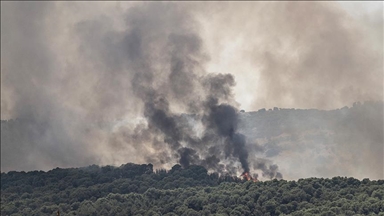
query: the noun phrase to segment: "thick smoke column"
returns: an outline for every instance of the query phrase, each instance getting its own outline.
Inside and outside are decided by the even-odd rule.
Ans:
[[[211,107],[211,112],[209,118],[210,118],[210,123],[212,123],[215,125],[211,125],[216,128],[219,135],[225,138],[225,144],[224,149],[226,158],[231,155],[239,158],[241,164],[244,172],[249,172],[248,153],[246,147],[246,143],[245,136],[236,132],[238,124],[237,110],[233,107],[229,105],[225,104],[222,104]]]
[[[135,8],[129,12],[128,23],[129,28],[120,47],[126,48],[127,60],[131,65],[130,69],[133,73],[131,84],[132,92],[144,104],[143,113],[149,127],[138,133],[149,132],[158,139],[152,141],[153,146],[162,142],[166,145],[161,148],[161,153],[150,157],[156,161],[157,157],[163,163],[169,163],[169,158],[175,158],[183,166],[188,166],[192,164],[201,164],[214,171],[221,172],[227,172],[234,169],[235,164],[223,166],[222,160],[238,160],[244,172],[249,172],[248,155],[246,140],[245,136],[237,132],[238,122],[238,111],[235,107],[232,89],[235,84],[234,76],[227,74],[210,74],[204,71],[204,64],[207,58],[204,52],[202,41],[194,27],[194,22],[185,11],[181,11],[173,4],[156,3],[147,5],[141,8]],[[190,125],[184,124],[179,112],[184,112],[195,116],[195,121],[200,122],[204,127],[202,136],[195,135]],[[156,10],[167,6],[167,11],[172,14],[172,19],[147,16]],[[162,65],[163,70],[158,70],[155,65]],[[161,48],[152,52],[152,47]],[[174,111],[176,107],[180,109],[178,113]],[[162,53],[161,58],[157,55]]]

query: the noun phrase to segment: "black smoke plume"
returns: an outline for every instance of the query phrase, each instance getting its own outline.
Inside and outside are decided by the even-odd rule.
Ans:
[[[144,106],[143,116],[147,119],[148,127],[145,132],[149,130],[151,134],[160,139],[165,145],[151,158],[168,164],[168,158],[174,158],[184,167],[194,164],[204,165],[210,170],[218,172],[232,172],[236,167],[236,163],[229,163],[233,161],[239,162],[244,172],[250,172],[248,159],[249,155],[245,136],[238,132],[238,110],[234,101],[232,90],[235,84],[235,79],[231,74],[209,73],[204,70],[204,63],[208,60],[204,52],[202,40],[194,27],[194,20],[180,10],[173,4],[155,3],[139,8],[134,8],[129,14],[128,24],[130,28],[120,46],[127,50],[127,60],[131,65],[133,74],[131,84],[135,97],[139,99]],[[193,132],[193,125],[189,124],[179,114],[183,112],[188,114],[186,118],[193,118],[195,123],[203,125],[202,132],[199,136]],[[157,8],[164,8],[167,4],[166,11],[178,19],[169,19],[159,16],[147,16]],[[162,70],[157,69],[155,65],[163,65]],[[153,47],[160,50],[152,51]],[[177,113],[174,109],[178,109]]]

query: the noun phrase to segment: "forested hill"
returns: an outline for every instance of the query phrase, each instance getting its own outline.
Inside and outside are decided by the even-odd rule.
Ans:
[[[209,174],[205,168],[194,165],[184,169],[180,165],[176,165],[170,170],[159,170],[153,171],[152,165],[125,164],[119,167],[106,166],[100,167],[95,165],[83,168],[77,168],[63,169],[57,168],[47,172],[42,171],[1,173],[1,215],[55,215],[58,209],[62,215],[282,215],[286,214],[295,215],[384,215],[384,180],[373,180],[365,179],[361,181],[353,178],[335,177],[331,179],[317,178],[300,179],[297,181],[275,180],[260,182],[247,181],[234,177]]]

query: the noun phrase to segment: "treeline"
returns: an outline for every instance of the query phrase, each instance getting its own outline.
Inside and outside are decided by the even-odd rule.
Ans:
[[[106,166],[100,167],[95,165],[84,168],[56,169],[46,172],[39,171],[27,172],[15,172],[1,173],[1,215],[55,215],[58,209],[62,215],[285,215],[384,215],[384,180],[373,181],[366,179],[361,181],[353,178],[335,177],[331,179],[315,178],[301,179],[297,181],[275,180],[260,182],[245,181],[236,177],[209,174],[206,169],[200,166],[193,166],[183,169],[180,165],[176,165],[170,170],[154,170],[151,164],[146,165],[126,164],[119,167]]]
[[[47,172],[40,171],[24,172],[17,172],[13,171],[6,173],[1,173],[1,215],[27,215],[51,215],[51,213],[59,208],[64,212],[75,211],[72,207],[86,200],[94,201],[111,193],[120,194],[138,193],[142,194],[150,188],[163,189],[171,189],[204,186],[216,186],[223,182],[241,182],[241,179],[227,175],[228,176],[220,176],[216,173],[208,174],[207,170],[200,166],[191,166],[187,169],[182,169],[180,165],[175,165],[170,171],[162,170],[153,171],[153,166],[150,164],[139,165],[130,163],[117,167],[109,166],[101,167],[94,165],[83,168],[77,168],[63,169],[57,168]]]

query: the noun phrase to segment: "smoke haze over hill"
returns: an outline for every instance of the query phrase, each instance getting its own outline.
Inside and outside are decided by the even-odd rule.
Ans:
[[[92,164],[152,163],[158,167],[170,168],[175,162],[183,165],[200,164],[213,171],[234,173],[259,170],[268,178],[280,177],[279,165],[274,158],[265,156],[266,146],[259,140],[253,139],[240,128],[242,121],[241,108],[257,110],[262,107],[285,107],[335,109],[359,101],[383,99],[383,74],[382,9],[363,20],[351,16],[335,4],[323,2],[220,3],[104,2],[87,3],[77,2],[1,2],[1,119],[22,119],[15,128],[21,131],[20,140],[14,141],[14,132],[2,136],[1,171],[16,170],[47,169],[54,167],[82,166]],[[349,131],[374,151],[373,160],[355,162],[365,164],[380,164],[374,171],[382,170],[382,138],[382,120]],[[350,141],[346,135],[331,143],[344,143]],[[371,115],[382,119],[382,112],[375,109]],[[375,127],[374,133],[360,133],[361,129],[370,131],[370,125]],[[323,169],[317,175],[327,175],[334,172]],[[379,179],[381,174],[362,173]],[[193,117],[180,118],[181,113],[192,114]],[[352,170],[345,175],[358,175]],[[360,124],[362,120],[346,124]],[[285,160],[290,160],[289,155],[283,155]],[[303,175],[313,172],[303,170]]]

